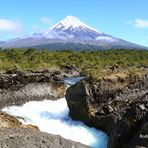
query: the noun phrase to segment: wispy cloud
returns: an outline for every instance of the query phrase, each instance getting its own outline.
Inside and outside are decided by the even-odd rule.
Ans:
[[[48,25],[51,25],[52,21],[51,20],[49,17],[42,17],[40,20],[44,23]]]
[[[135,27],[140,28],[148,28],[148,20],[136,19],[135,18],[134,24],[135,22]]]
[[[126,25],[131,25],[131,24],[135,26],[137,28],[142,28],[140,29],[144,28],[148,28],[148,20],[138,19],[134,19],[136,20],[130,20],[126,22]]]
[[[20,22],[15,20],[4,19],[0,19],[0,32],[8,32],[8,31],[12,33],[12,32],[15,33],[20,32],[20,31],[22,28],[22,26]]]

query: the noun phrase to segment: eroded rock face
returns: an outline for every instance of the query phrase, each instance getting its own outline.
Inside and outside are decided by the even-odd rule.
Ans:
[[[66,87],[61,81],[55,80],[55,77],[57,77],[62,74],[61,73],[56,71],[52,72],[47,71],[37,72],[32,72],[14,71],[8,71],[8,73],[2,74],[0,76],[0,109],[6,106],[17,105],[21,105],[27,101],[36,100],[50,99],[52,100],[64,97],[64,95]]]
[[[6,73],[2,74],[0,74],[0,109],[1,109],[7,106],[17,105],[21,105],[27,102],[28,101],[36,100],[53,99],[51,100],[58,99],[64,97],[66,86],[64,83],[60,82],[64,77],[72,76],[74,74],[74,75],[79,73],[61,73],[62,72],[57,70],[51,71],[47,70],[35,72],[25,72],[17,70],[13,69],[15,70],[11,70]],[[40,148],[38,147],[45,148],[89,148],[88,146],[62,138],[61,136],[49,134],[39,131],[39,127],[29,124],[23,124],[15,117],[8,114],[4,112],[0,112],[0,148]]]
[[[83,80],[79,82],[67,89],[66,94],[66,98],[70,111],[70,115],[73,119],[80,120],[84,122],[90,126],[93,126],[106,132],[110,136],[108,147],[113,148],[130,148],[138,146],[148,147],[148,139],[140,139],[140,134],[144,135],[148,134],[147,130],[148,130],[148,88],[148,74],[136,75],[132,76],[127,74],[121,75],[122,74],[114,76],[105,78],[97,82],[93,82],[92,80],[86,79],[88,80]]]
[[[68,66],[62,69],[65,69],[62,71],[58,69],[50,69],[39,71],[24,71],[17,69],[8,70],[8,71],[4,73],[0,73],[0,109],[6,106],[17,105],[21,105],[26,102],[29,101],[33,100],[40,101],[40,100],[49,99],[53,100],[64,97],[66,86],[62,80],[65,78],[75,76],[79,76],[81,70],[73,66]]]
[[[20,88],[15,90],[9,89],[0,89],[0,109],[6,106],[19,105],[21,105],[29,101],[34,101],[32,100],[40,101],[46,99],[55,100],[64,97],[65,90],[67,86],[59,82],[51,82],[47,83],[47,82],[45,83],[30,83],[21,87]]]

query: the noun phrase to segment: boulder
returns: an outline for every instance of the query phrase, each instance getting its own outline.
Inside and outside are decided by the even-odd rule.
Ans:
[[[109,77],[98,80],[100,81],[83,80],[68,88],[66,92],[66,98],[70,111],[69,115],[74,119],[82,121],[88,125],[104,131],[109,135],[109,139],[108,148],[135,148],[136,146],[147,147],[148,145],[148,139],[139,139],[140,133],[144,135],[148,134],[147,129],[148,124],[147,120],[148,106],[148,74],[138,75],[128,75],[122,74],[122,79],[125,81],[121,81],[121,73],[120,75],[116,75]]]

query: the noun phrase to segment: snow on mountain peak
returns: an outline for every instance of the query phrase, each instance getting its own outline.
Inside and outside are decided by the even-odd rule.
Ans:
[[[80,19],[76,17],[72,16],[67,16],[67,17],[52,27],[51,30],[60,30],[61,28],[62,31],[70,28],[76,29],[79,28],[83,28],[91,30],[99,33],[102,34],[102,32],[95,30],[97,29],[92,28],[84,23],[80,21]]]
[[[80,21],[77,17],[71,16],[67,16],[65,19],[60,22],[61,24],[67,28],[71,27],[76,28],[82,26],[87,26],[85,24]]]
[[[41,33],[33,34],[33,37],[36,38],[44,38],[49,39],[72,40],[72,39],[77,40],[92,40],[90,41],[97,40],[95,39],[99,36],[105,35],[105,34],[90,27],[84,23],[80,21],[77,17],[71,16],[67,16],[67,17],[56,24],[50,29],[45,31]]]

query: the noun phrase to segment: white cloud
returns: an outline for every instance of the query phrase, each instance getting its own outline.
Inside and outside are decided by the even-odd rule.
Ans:
[[[134,22],[135,26],[135,27],[140,28],[148,28],[148,20],[137,19],[136,18]]]
[[[47,17],[42,17],[41,20],[43,23],[50,25],[51,23],[51,19]]]
[[[22,28],[22,26],[20,22],[15,20],[4,19],[0,19],[0,32],[9,32],[13,33],[11,32],[16,33],[20,32],[20,31]]]
[[[112,42],[116,42],[117,40],[117,39],[107,36],[99,36],[95,39],[98,40],[106,40]]]

